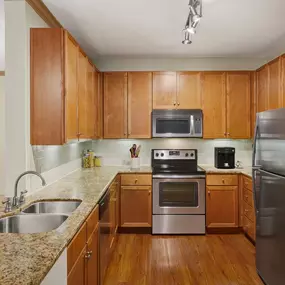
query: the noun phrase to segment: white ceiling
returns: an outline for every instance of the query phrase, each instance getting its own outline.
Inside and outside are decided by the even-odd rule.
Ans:
[[[188,0],[60,0],[42,0],[57,18],[76,38],[91,57],[111,55],[116,56],[153,56],[186,57],[262,57],[271,56],[273,46],[278,44],[279,40],[285,36],[285,0],[203,0],[203,17],[197,33],[194,37],[192,45],[181,45],[182,35],[181,31],[185,23],[188,12]]]
[[[6,70],[5,69],[5,26],[4,9],[4,0],[0,0],[0,71]]]

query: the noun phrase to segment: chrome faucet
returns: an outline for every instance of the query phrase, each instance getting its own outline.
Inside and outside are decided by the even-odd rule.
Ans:
[[[20,179],[24,176],[28,174],[33,174],[38,176],[42,181],[42,186],[44,186],[46,185],[46,181],[45,180],[40,173],[39,173],[35,171],[25,171],[27,172],[23,172],[17,179],[15,183],[14,191],[14,195],[12,203],[12,207],[18,207],[19,205],[19,203],[23,203],[24,201],[24,197],[23,195],[27,192],[26,190],[21,192],[21,196],[19,200],[17,192],[18,190],[18,184]]]

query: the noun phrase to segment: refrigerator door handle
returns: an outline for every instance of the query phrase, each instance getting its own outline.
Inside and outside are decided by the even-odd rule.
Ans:
[[[255,164],[256,152],[256,146],[258,133],[259,129],[258,124],[258,113],[256,116],[256,123],[254,137],[253,148],[252,163],[253,170],[258,168],[259,167]]]
[[[253,187],[253,198],[254,206],[256,215],[256,217],[258,213],[257,204],[256,189],[256,181],[255,176],[257,171],[258,171],[257,169],[253,169],[252,171]]]

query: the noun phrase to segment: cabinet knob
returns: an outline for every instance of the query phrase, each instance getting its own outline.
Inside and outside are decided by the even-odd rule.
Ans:
[[[249,212],[248,211],[248,209],[245,209],[245,213]]]
[[[226,132],[225,131],[224,136],[226,136]]]
[[[208,195],[210,195],[210,191],[208,191]]]
[[[225,181],[226,180],[222,179],[222,183],[225,183]]]
[[[228,137],[230,134],[231,133],[227,133]]]
[[[148,192],[148,195],[152,194],[151,193],[150,189]]]
[[[174,102],[173,105],[176,106],[176,102]]]
[[[179,106],[180,104],[178,101],[177,105]]]
[[[138,179],[135,179],[135,183],[139,182],[138,181]]]

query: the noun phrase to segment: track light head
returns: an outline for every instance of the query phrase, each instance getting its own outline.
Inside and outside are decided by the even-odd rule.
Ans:
[[[188,44],[191,44],[192,42],[190,38],[190,34],[186,29],[185,32],[185,37],[183,41],[182,40],[182,44],[186,44],[184,45]]]

